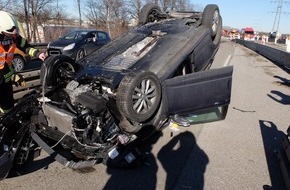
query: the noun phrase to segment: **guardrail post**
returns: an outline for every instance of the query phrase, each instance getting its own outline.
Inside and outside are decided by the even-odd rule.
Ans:
[[[262,35],[262,45],[265,45],[266,40],[266,36],[264,35]]]
[[[288,36],[288,38],[286,39],[287,49],[286,47],[286,52],[290,52],[290,36]]]

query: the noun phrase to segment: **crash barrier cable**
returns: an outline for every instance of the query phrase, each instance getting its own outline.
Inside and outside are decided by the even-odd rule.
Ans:
[[[278,65],[282,67],[284,67],[290,70],[290,53],[289,53],[285,51],[270,47],[269,46],[253,42],[254,41],[248,41],[237,39],[236,39],[232,41],[234,41],[237,43],[242,45],[252,50],[265,57],[269,59]]]

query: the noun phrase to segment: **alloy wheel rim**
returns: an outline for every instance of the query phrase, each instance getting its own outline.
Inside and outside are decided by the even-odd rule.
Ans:
[[[146,113],[151,110],[151,109],[156,101],[156,97],[157,95],[156,90],[157,92],[157,87],[155,83],[152,80],[148,79],[143,79],[138,86],[134,89],[132,97],[133,103],[133,110],[137,113]]]

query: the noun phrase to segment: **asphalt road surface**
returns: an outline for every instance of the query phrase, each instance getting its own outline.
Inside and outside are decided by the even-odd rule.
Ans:
[[[87,190],[116,189],[161,190],[165,189],[184,190],[192,189],[219,190],[259,190],[263,189],[284,190],[284,185],[274,151],[281,146],[280,137],[282,133],[286,131],[290,123],[290,93],[289,89],[290,83],[290,77],[288,73],[260,55],[237,44],[223,40],[214,62],[212,68],[222,67],[228,65],[234,65],[231,103],[225,120],[202,124],[197,124],[184,128],[180,127],[178,131],[174,131],[169,128],[154,136],[144,146],[150,153],[149,158],[145,164],[136,169],[126,170],[112,169],[100,164],[89,169],[75,171],[60,164],[49,157],[44,152],[25,168],[20,176],[10,177],[0,182],[0,190],[43,190],[66,189],[70,190],[81,189]]]

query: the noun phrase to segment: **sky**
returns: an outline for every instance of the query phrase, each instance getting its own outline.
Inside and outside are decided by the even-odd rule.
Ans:
[[[240,29],[247,27],[252,27],[255,31],[264,32],[271,32],[273,28],[274,23],[278,4],[278,0],[222,0],[190,0],[193,5],[200,11],[208,4],[217,4],[219,7],[221,15],[223,19],[223,26],[227,26]],[[290,22],[287,20],[290,20],[290,0],[284,0],[282,7],[280,21],[278,31],[283,34],[290,34]],[[76,0],[73,1],[69,0],[60,0],[61,3],[67,5],[68,11],[78,16],[76,8]],[[274,29],[277,30],[277,23]]]
[[[262,32],[271,32],[273,27],[277,10],[278,2],[277,0],[234,0],[236,1],[230,0],[192,0],[192,3],[201,7],[205,7],[208,4],[217,4],[219,7],[221,15],[223,19],[223,26],[229,26],[235,28],[242,29],[240,28],[250,27],[254,28],[254,30]],[[282,7],[280,21],[278,31],[284,34],[290,34],[290,1],[284,0]],[[277,31],[277,23],[275,29]]]

